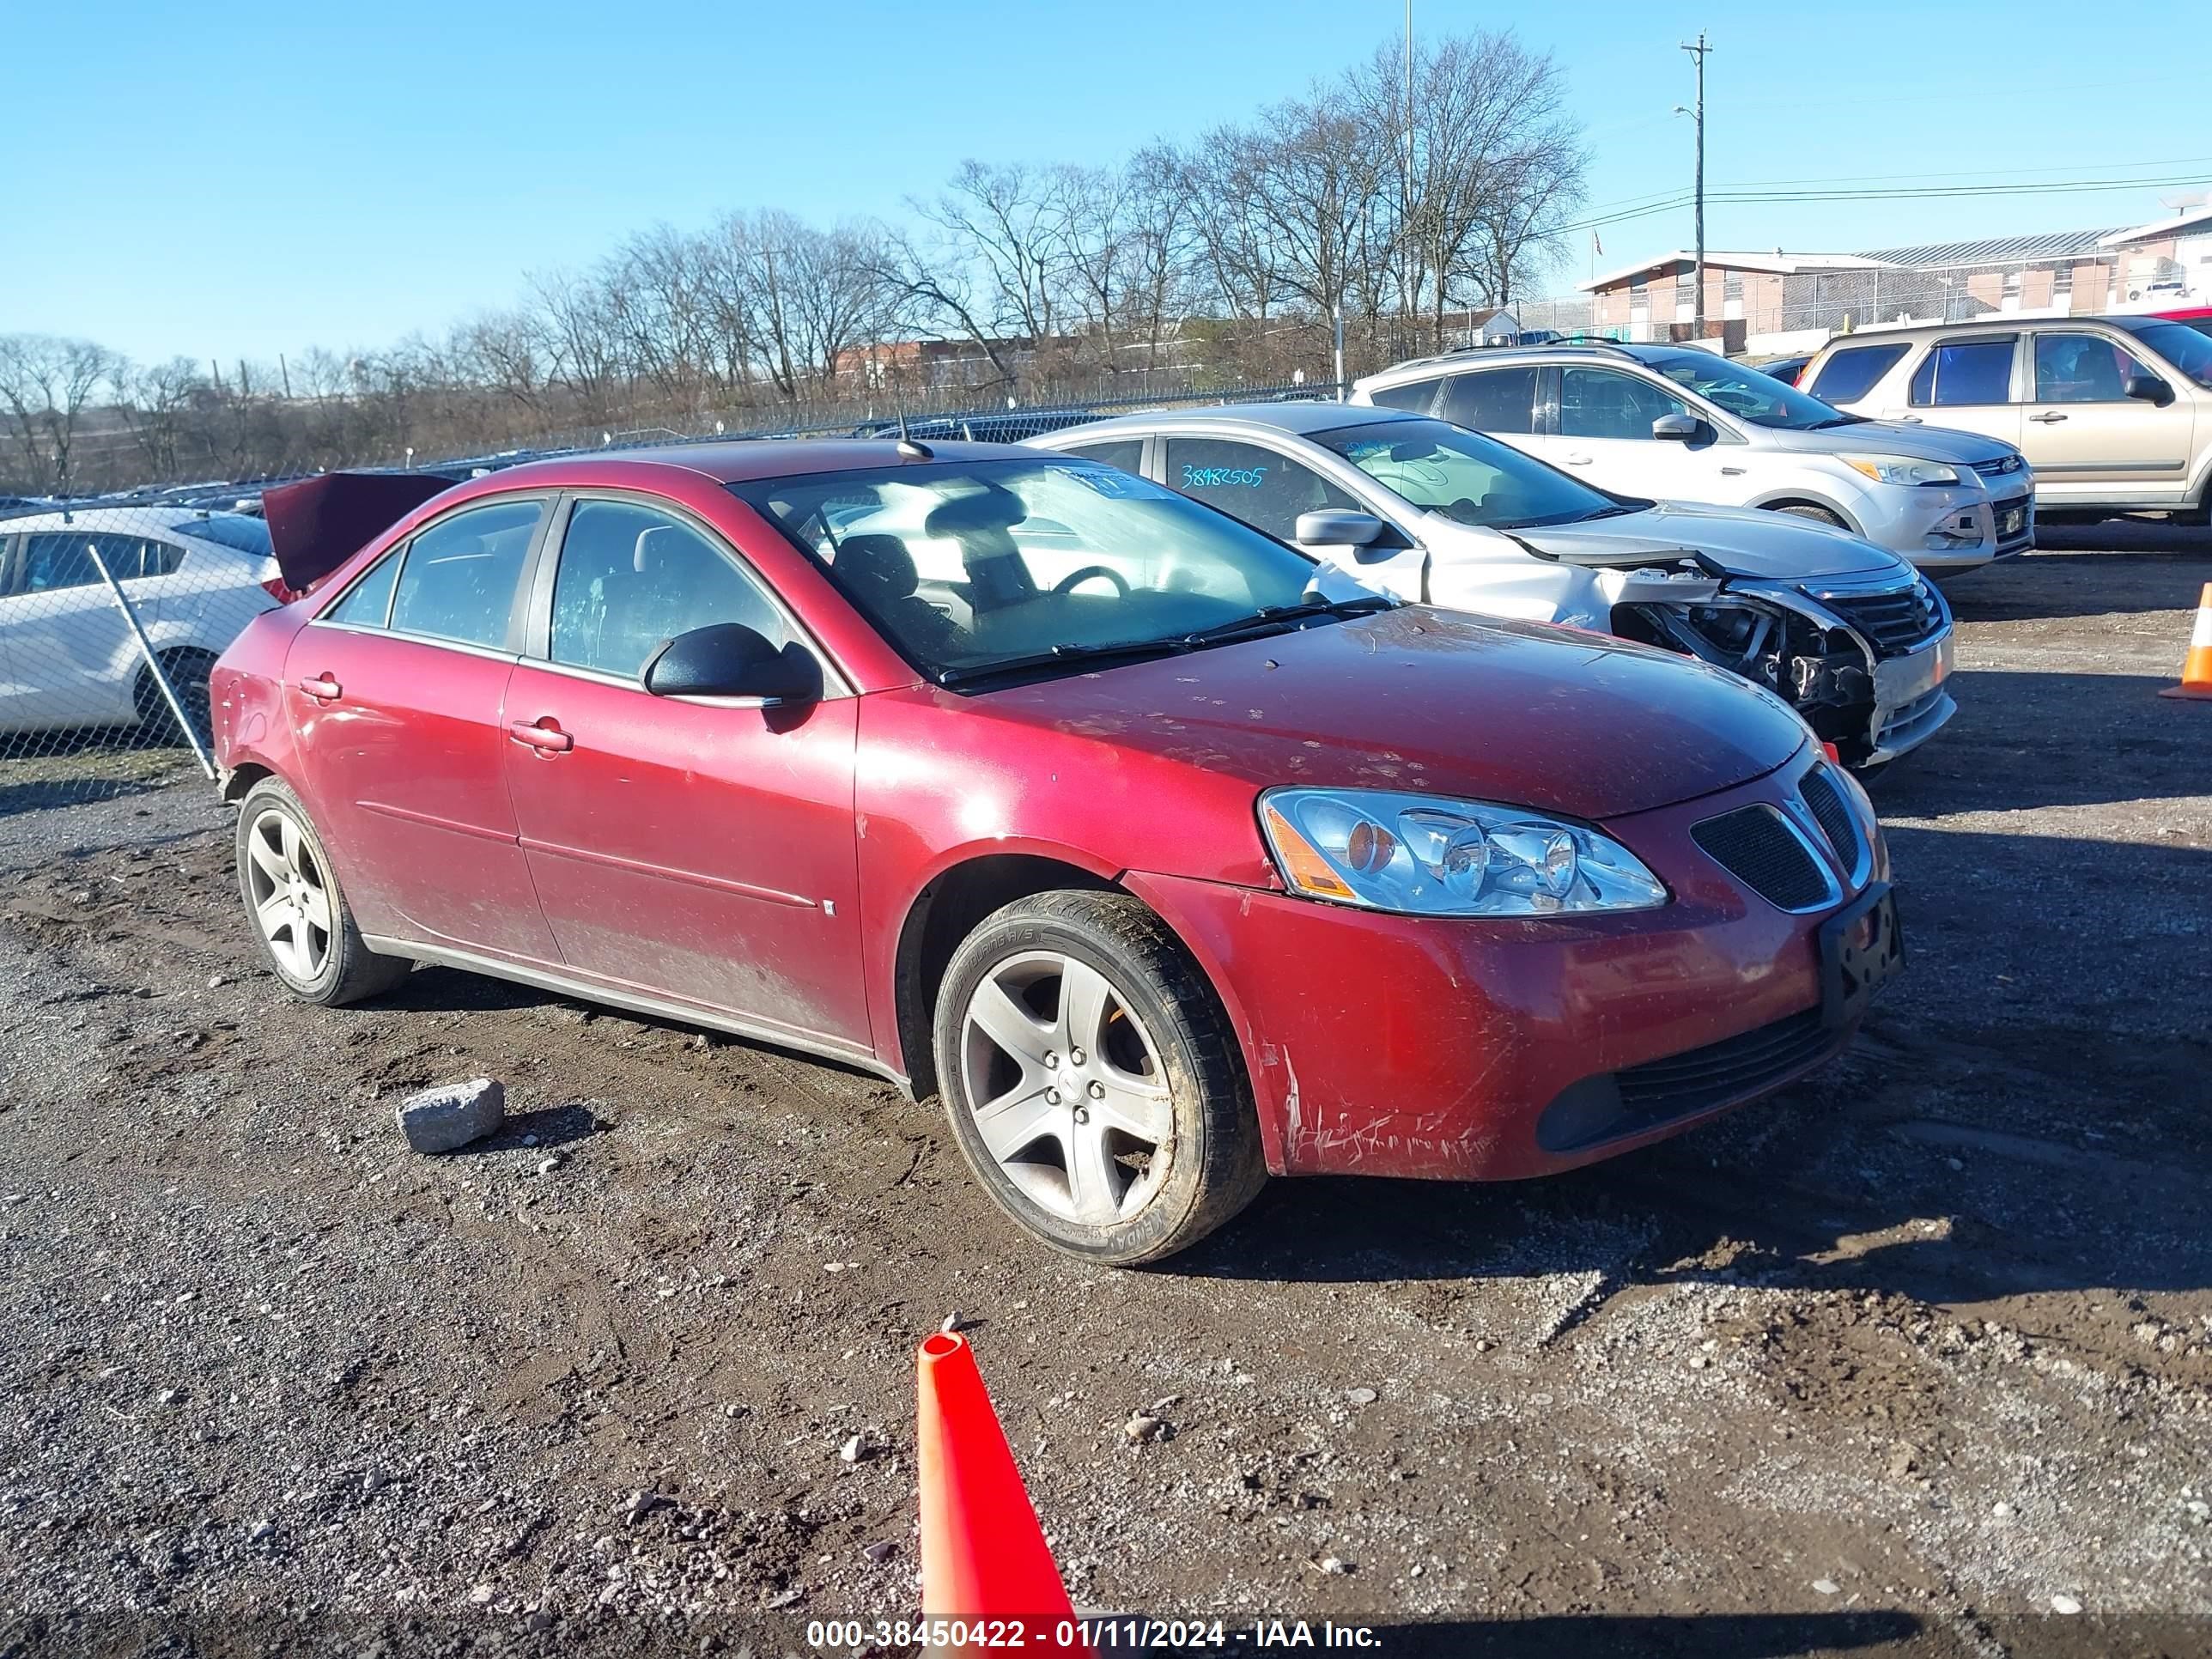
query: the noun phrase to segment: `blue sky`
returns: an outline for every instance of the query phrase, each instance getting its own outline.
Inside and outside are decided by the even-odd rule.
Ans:
[[[735,206],[781,206],[818,219],[900,213],[906,197],[931,191],[962,159],[1105,161],[1156,136],[1184,137],[1294,91],[1401,33],[1401,0],[1115,0],[1114,4],[828,0],[809,4],[385,2],[374,6],[82,0],[18,7],[8,27],[11,76],[0,244],[0,328],[85,335],[144,359],[373,347],[515,298],[525,271],[591,262],[628,232],[662,221],[690,228]],[[1966,12],[1879,0],[1818,9],[1786,3],[1506,5],[1414,0],[1419,34],[1510,27],[1561,61],[1593,148],[1592,210],[1687,185],[1691,65],[1677,43],[1709,29],[1709,183],[1952,177],[2015,181],[2140,173],[2212,179],[2203,0],[2142,0],[2109,46],[2080,4],[2021,0],[1974,28]],[[2152,192],[1814,204],[1711,206],[1708,245],[1844,250],[1961,236],[2137,222],[2160,211]],[[1602,230],[1607,265],[1689,241],[1687,208]],[[1559,281],[1588,274],[1586,233]]]

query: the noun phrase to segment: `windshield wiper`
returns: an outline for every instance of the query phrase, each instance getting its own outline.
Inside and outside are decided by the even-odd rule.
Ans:
[[[1867,418],[1849,414],[1840,414],[1835,416],[1818,422],[1803,429],[1814,431],[1829,429],[1840,426],[1864,422]]]
[[[1059,643],[1044,651],[978,665],[943,669],[933,677],[939,684],[949,687],[1006,674],[1056,666],[1079,661],[1146,655],[1178,653],[1189,648],[1187,640],[1178,638],[1100,643]]]
[[[1370,595],[1348,599],[1310,601],[1294,605],[1261,606],[1252,614],[1186,634],[1180,641],[1188,647],[1219,642],[1250,633],[1270,631],[1291,626],[1301,621],[1324,616],[1347,617],[1395,608],[1398,601],[1384,595]]]
[[[1624,502],[1607,506],[1583,515],[1577,519],[1567,521],[1570,525],[1584,523],[1646,511],[1653,504],[1647,502],[1628,503]]]

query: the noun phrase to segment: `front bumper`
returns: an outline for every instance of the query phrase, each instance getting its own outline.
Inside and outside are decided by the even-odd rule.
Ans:
[[[1972,569],[2031,550],[2034,543],[2033,488],[2022,474],[1987,489],[1896,487],[1868,493],[1862,508],[1866,537],[1901,555],[1921,569],[1942,573]]]
[[[1283,1174],[1355,1173],[1494,1181],[1540,1176],[1586,1164],[1674,1133],[1784,1085],[1843,1048],[1856,1024],[1825,1022],[1822,923],[1887,872],[1877,831],[1862,871],[1832,872],[1846,897],[1811,914],[1788,914],[1749,891],[1690,838],[1692,826],[1748,805],[1767,803],[1802,817],[1796,787],[1817,758],[1806,750],[1765,779],[1605,825],[1668,883],[1674,901],[1659,909],[1571,921],[1446,920],[1389,915],[1218,884],[1135,872],[1125,883],[1176,929],[1218,988],[1243,1045],[1270,1169]],[[1626,1079],[1636,1110],[1600,1122],[1571,1106],[1610,1080],[1617,1097]],[[1669,1086],[1668,1065],[1694,1071],[1701,1086],[1686,1091]]]

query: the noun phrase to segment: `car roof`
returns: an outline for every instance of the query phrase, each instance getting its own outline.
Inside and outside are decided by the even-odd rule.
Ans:
[[[620,449],[589,450],[525,462],[488,475],[501,489],[540,487],[578,477],[587,480],[599,465],[611,462],[685,472],[724,484],[844,471],[926,464],[923,459],[902,455],[896,439],[729,440]],[[1008,459],[1012,445],[930,440],[926,444],[935,462]]]
[[[1685,342],[1629,343],[1595,340],[1527,345],[1462,348],[1446,353],[1410,360],[1359,379],[1355,387],[1394,384],[1404,380],[1519,364],[1626,360],[1650,366],[1664,359],[1704,348]],[[1714,354],[1720,361],[1732,361]]]
[[[1361,424],[1422,417],[1406,410],[1324,402],[1233,404],[1149,411],[1113,417],[1049,434],[1052,439],[1109,437],[1118,432],[1148,432],[1172,423],[1243,426],[1302,434]]]
[[[0,517],[0,535],[64,530],[127,532],[167,532],[191,536],[191,524],[210,516],[206,509],[173,506],[147,505],[129,507],[92,507],[66,510],[53,510],[17,516]]]
[[[1846,334],[1835,335],[1820,348],[1821,353],[1844,347],[1879,344],[1897,340],[1916,341],[1933,337],[1950,337],[1975,332],[2017,333],[2031,328],[2076,327],[2087,325],[2100,325],[2132,333],[2164,319],[2150,315],[2081,314],[2024,317],[2015,314],[1998,313],[1960,320],[1899,325],[1869,325]]]

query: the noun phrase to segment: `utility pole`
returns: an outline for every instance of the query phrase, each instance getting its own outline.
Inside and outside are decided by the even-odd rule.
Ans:
[[[1412,0],[1405,0],[1404,97],[1404,137],[1402,168],[1401,234],[1406,240],[1401,289],[1401,328],[1409,341],[1417,325],[1414,315],[1419,271],[1413,222],[1414,137],[1413,120],[1413,60],[1414,43]]]
[[[1706,319],[1705,204],[1705,58],[1711,49],[1703,29],[1694,45],[1684,43],[1680,48],[1692,56],[1696,69],[1695,131],[1695,267],[1694,337],[1701,340],[1705,337]]]

